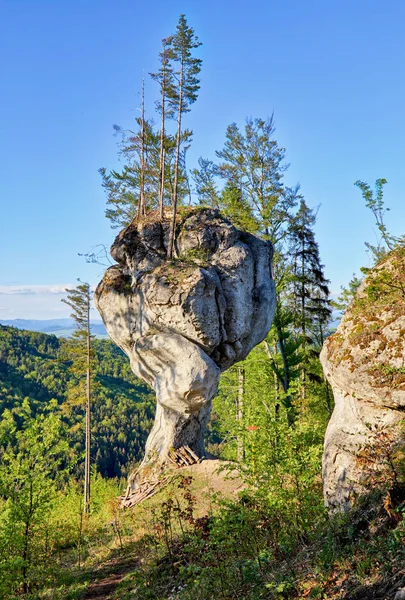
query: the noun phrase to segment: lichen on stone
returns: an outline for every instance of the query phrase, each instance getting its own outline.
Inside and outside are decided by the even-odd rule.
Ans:
[[[402,439],[399,424],[402,419],[401,412],[405,407],[405,248],[401,247],[389,254],[373,268],[369,270],[353,301],[344,315],[335,333],[325,342],[321,355],[321,361],[326,375],[333,389],[335,400],[335,408],[326,433],[323,466],[324,492],[326,504],[333,507],[345,508],[350,505],[352,496],[363,489],[364,477],[356,457],[363,446],[370,443],[370,427],[387,427],[395,438]]]

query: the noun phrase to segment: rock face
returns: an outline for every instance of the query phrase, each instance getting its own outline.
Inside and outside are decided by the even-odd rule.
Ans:
[[[321,361],[326,375],[333,389],[335,401],[335,408],[326,432],[323,460],[323,479],[325,504],[333,509],[349,509],[356,495],[385,478],[391,477],[388,455],[403,443],[403,427],[400,422],[404,419],[405,403],[405,250],[401,249],[392,253],[369,273],[343,318],[335,334],[326,340],[321,355]]]
[[[275,292],[271,272],[272,245],[237,230],[214,209],[201,209],[188,212],[177,227],[175,258],[169,263],[166,259],[169,224],[151,217],[139,223],[133,223],[118,235],[111,248],[111,254],[118,264],[107,270],[96,291],[96,304],[110,337],[128,355],[133,372],[156,390],[157,404],[155,423],[147,441],[143,467],[156,461],[164,464],[170,449],[188,445],[199,457],[204,454],[203,435],[210,413],[211,401],[217,390],[220,372],[246,357],[252,348],[264,339],[271,325],[275,308]]]

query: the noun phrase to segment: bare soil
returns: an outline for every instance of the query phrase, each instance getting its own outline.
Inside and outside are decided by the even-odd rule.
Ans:
[[[138,561],[118,558],[105,562],[96,574],[99,576],[88,588],[84,597],[83,600],[107,600],[113,597],[118,586],[127,573],[135,571]]]

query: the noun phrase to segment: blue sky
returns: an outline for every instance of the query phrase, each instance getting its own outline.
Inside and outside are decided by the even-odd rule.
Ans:
[[[137,112],[142,74],[156,69],[161,38],[173,32],[179,16],[183,12],[203,43],[200,54],[203,60],[200,95],[185,123],[195,131],[189,162],[191,168],[200,155],[214,158],[214,150],[222,148],[225,128],[232,120],[242,124],[247,115],[265,117],[275,112],[277,141],[286,148],[289,169],[284,180],[292,185],[299,181],[308,204],[320,207],[316,231],[323,262],[334,292],[349,280],[352,273],[368,263],[363,241],[374,242],[373,221],[353,183],[359,178],[373,183],[378,176],[387,178],[385,201],[391,209],[387,223],[395,234],[405,233],[405,206],[402,182],[405,136],[405,38],[403,31],[405,4],[399,0],[282,0],[150,0],[0,0],[0,74],[2,85],[0,112],[1,217],[0,222],[0,319],[66,316],[67,307],[60,302],[60,290],[80,277],[95,284],[102,274],[102,267],[87,264],[79,255],[98,244],[110,244],[115,234],[104,217],[105,201],[97,168],[117,166],[116,142],[112,128],[114,122],[129,128]],[[152,116],[156,89],[146,80],[148,116]]]

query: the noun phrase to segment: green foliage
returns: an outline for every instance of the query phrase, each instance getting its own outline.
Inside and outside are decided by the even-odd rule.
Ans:
[[[153,392],[132,374],[128,360],[120,349],[108,340],[94,340],[93,345],[97,363],[97,401],[93,407],[93,439],[92,462],[100,474],[110,477],[126,476],[141,458],[148,433],[152,424],[155,402]],[[15,432],[22,428],[28,404],[33,415],[44,414],[53,398],[62,407],[80,382],[80,378],[69,369],[70,363],[67,359],[65,349],[68,342],[53,335],[19,330],[9,327],[0,326],[0,413],[13,421],[14,435],[11,428],[6,429],[11,442],[15,444]],[[82,476],[81,458],[84,450],[83,407],[76,405],[64,413],[63,418],[70,432],[68,440],[76,476]]]
[[[180,154],[182,133],[182,122],[183,114],[189,112],[191,106],[197,99],[200,87],[198,78],[201,68],[202,60],[193,56],[193,50],[197,49],[201,44],[194,32],[193,28],[189,27],[183,13],[179,19],[175,33],[171,38],[170,47],[174,84],[173,88],[169,89],[168,98],[168,103],[176,114],[177,121],[176,144],[176,155],[174,169],[174,185],[172,201],[172,213],[168,245],[167,254],[168,259],[172,259],[174,246],[178,198]]]
[[[195,189],[200,205],[207,206],[211,206],[218,209],[221,208],[221,204],[219,192],[215,180],[215,175],[216,169],[214,163],[207,159],[200,157],[198,160],[198,164],[199,168],[195,168],[190,171],[195,185]]]
[[[299,186],[290,189],[284,185],[282,179],[287,166],[284,162],[285,152],[274,138],[274,123],[272,118],[266,120],[248,118],[242,131],[235,122],[227,128],[224,148],[216,153],[218,163],[200,158],[199,168],[192,171],[199,202],[219,208],[238,228],[273,242],[273,277],[276,285],[277,307],[271,335],[266,345],[269,364],[282,390],[279,394],[279,402],[286,408],[289,425],[293,423],[295,416],[294,404],[300,393],[304,396],[309,379],[315,379],[323,385],[326,404],[331,412],[331,393],[319,367],[318,356],[324,340],[329,333],[328,327],[332,312],[330,305],[328,281],[325,277],[313,229],[316,217],[299,192]],[[297,385],[298,366],[301,374],[301,390]],[[217,179],[225,181],[221,191],[217,185]]]
[[[398,246],[398,248],[390,253],[378,264],[378,268],[369,271],[366,276],[363,294],[355,298],[352,307],[354,314],[360,318],[370,331],[372,324],[379,321],[381,311],[391,311],[393,316],[399,316],[403,315],[405,295],[405,277],[404,273],[405,257],[405,246]]]
[[[51,558],[54,550],[55,539],[49,527],[48,517],[56,498],[57,486],[62,482],[65,471],[62,467],[66,465],[68,445],[60,415],[55,413],[56,401],[49,406],[50,412],[33,418],[29,414],[29,406],[21,429],[15,434],[15,425],[8,412],[2,419],[2,438],[0,442],[4,449],[0,469],[0,497],[3,502],[0,520],[0,590],[6,599],[21,588],[26,594],[46,578]],[[10,438],[15,435],[16,445],[11,445]]]
[[[358,289],[362,283],[362,279],[357,277],[353,272],[352,278],[349,282],[348,287],[341,286],[341,292],[336,301],[331,302],[332,307],[338,310],[342,315],[354,299]]]
[[[224,187],[221,194],[219,207],[223,213],[228,217],[237,228],[246,231],[253,233],[260,233],[260,223],[255,216],[253,208],[243,193],[242,189],[232,181],[228,181]]]
[[[313,229],[316,219],[314,212],[307,205],[304,199],[301,199],[299,209],[293,220],[289,230],[291,245],[290,254],[293,265],[293,293],[290,301],[296,320],[296,325],[301,335],[303,345],[312,344],[313,340],[311,336],[316,328],[325,328],[331,317],[328,282],[324,275],[319,253],[319,249]]]
[[[91,442],[91,405],[94,398],[95,368],[94,354],[92,345],[93,337],[91,333],[90,315],[91,295],[90,285],[86,283],[80,283],[73,289],[67,290],[67,298],[61,300],[72,308],[71,316],[76,323],[76,327],[66,349],[68,358],[73,359],[69,370],[75,374],[83,385],[75,389],[76,401],[85,406],[85,448],[84,469],[85,473],[84,482],[84,510],[87,514],[90,510],[90,464]]]
[[[314,475],[319,469],[319,439],[315,442],[318,451],[308,450],[315,437],[309,427],[293,434],[290,428],[280,426],[279,430],[280,442],[287,443],[277,468],[272,462],[262,463],[254,476],[254,469],[246,470],[248,488],[242,494],[238,501],[219,501],[219,509],[204,517],[196,518],[197,497],[190,491],[190,481],[183,480],[179,486],[181,493],[165,500],[154,516],[155,551],[127,581],[120,591],[121,596],[127,598],[164,598],[212,600],[219,598],[282,598],[287,593],[295,591],[297,582],[293,573],[287,571],[285,564],[302,543],[309,540],[313,532],[314,523],[323,519],[323,509],[319,494],[320,478]],[[256,458],[260,462],[264,448],[257,439]],[[287,455],[289,461],[282,467]],[[127,597],[124,590],[131,590]],[[256,435],[260,429],[251,432]]]
[[[68,391],[68,401],[71,404],[86,405],[86,399],[90,405],[90,389],[94,387],[95,379],[96,359],[93,347],[94,337],[91,332],[90,315],[91,291],[88,283],[79,283],[76,288],[67,290],[67,298],[61,300],[70,307],[72,311],[71,316],[76,325],[75,330],[64,346],[64,354],[62,358],[69,362],[69,370],[74,376],[71,381],[79,382],[74,386],[69,386]],[[87,379],[88,378],[89,390],[86,389]]]
[[[142,151],[142,144],[144,144],[144,195],[146,211],[155,210],[158,206],[160,179],[160,146],[161,142],[160,133],[156,131],[152,122],[144,120],[144,129],[142,137],[142,120],[137,117],[136,122],[137,127],[135,131],[127,131],[115,125],[115,132],[119,137],[119,153],[121,160],[124,164],[122,171],[113,170],[108,172],[106,168],[99,169],[107,199],[106,217],[110,220],[112,227],[125,227],[133,220],[137,212],[140,193],[142,169],[141,159]],[[165,154],[164,199],[168,205],[174,191],[174,168],[176,144],[173,136],[165,133],[163,141]],[[188,193],[188,182],[185,167],[185,155],[191,141],[192,131],[184,130],[181,141],[184,150],[181,156],[178,178],[178,197],[180,203]]]
[[[189,112],[191,105],[197,100],[200,83],[198,78],[201,68],[202,60],[193,56],[192,51],[202,45],[192,28],[188,26],[185,14],[181,14],[174,35],[169,38],[169,57],[171,64],[171,68],[173,75],[173,84],[168,91],[168,98],[169,106],[177,113]]]
[[[140,217],[159,207],[159,217],[164,219],[164,205],[172,205],[173,212],[168,255],[172,258],[172,249],[176,219],[177,204],[181,204],[186,196],[191,194],[186,166],[186,155],[192,139],[192,131],[182,128],[182,116],[190,110],[190,106],[196,101],[200,85],[198,77],[200,72],[202,60],[193,56],[193,51],[201,45],[192,28],[188,26],[186,18],[183,13],[180,17],[174,34],[162,40],[162,49],[159,56],[160,68],[150,76],[159,86],[160,98],[155,104],[161,119],[160,131],[155,130],[153,121],[145,118],[144,103],[144,83],[142,87],[142,116],[136,119],[136,129],[127,131],[118,126],[114,126],[116,133],[121,136],[119,151],[124,164],[123,171],[113,170],[109,172],[104,167],[99,170],[107,197],[107,205],[106,216],[111,222],[112,227],[125,227],[134,219],[138,211],[138,206],[142,204]],[[172,135],[167,132],[166,120],[177,119],[176,130]]]
[[[365,245],[370,252],[375,262],[377,262],[386,256],[388,252],[395,249],[399,244],[403,243],[403,239],[394,236],[389,232],[384,220],[385,213],[391,209],[385,207],[383,196],[383,188],[387,181],[385,178],[376,179],[374,192],[369,185],[365,181],[358,180],[354,183],[361,191],[367,208],[371,210],[375,218],[378,231],[381,237],[376,246],[366,242]]]
[[[276,245],[284,238],[286,229],[292,209],[296,203],[294,191],[282,185],[282,177],[286,167],[284,163],[285,153],[284,149],[279,146],[273,136],[275,131],[273,118],[265,120],[258,118],[248,118],[242,132],[235,122],[228,126],[225,137],[225,143],[222,150],[215,153],[219,160],[215,170],[216,175],[232,185],[232,189],[240,191],[240,206],[245,218],[238,224],[243,229],[264,235]],[[225,215],[230,208],[232,214],[236,213],[235,198],[231,201],[225,197],[224,202]]]

